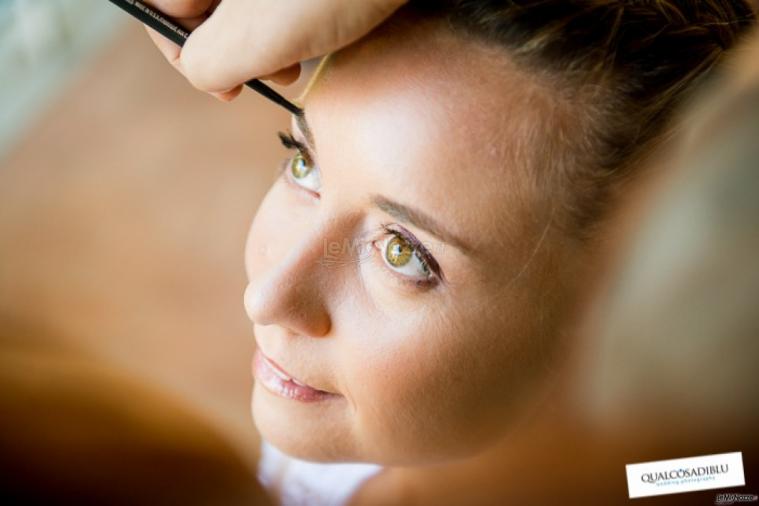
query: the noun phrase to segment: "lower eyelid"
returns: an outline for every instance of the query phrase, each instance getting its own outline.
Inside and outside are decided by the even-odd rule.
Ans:
[[[423,280],[415,278],[411,278],[402,274],[396,272],[389,268],[381,257],[383,253],[382,248],[387,237],[385,237],[377,241],[373,241],[375,246],[372,248],[376,251],[375,258],[376,256],[377,267],[381,268],[394,281],[406,288],[411,287],[411,288],[420,289],[430,288],[436,284],[437,280],[435,275],[431,274],[427,280]],[[379,247],[376,243],[380,243]]]

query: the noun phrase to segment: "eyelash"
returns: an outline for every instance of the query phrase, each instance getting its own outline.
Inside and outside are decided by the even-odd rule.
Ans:
[[[394,272],[382,262],[384,270],[390,274],[396,281],[400,281],[404,285],[420,289],[426,289],[436,285],[438,281],[443,279],[438,263],[416,237],[404,230],[395,230],[390,223],[382,223],[378,229],[383,235],[378,239],[370,241],[371,246],[378,250],[378,254],[384,254],[379,248],[375,248],[376,243],[383,242],[392,235],[410,244],[418,256],[420,262],[431,275],[425,280],[411,279]],[[311,154],[306,146],[294,138],[291,132],[278,132],[279,139],[286,149],[295,151],[302,156],[307,163],[313,163]],[[289,159],[280,166],[280,175],[285,172],[288,166]]]

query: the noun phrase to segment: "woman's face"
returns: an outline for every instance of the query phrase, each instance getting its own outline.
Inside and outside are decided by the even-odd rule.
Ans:
[[[525,149],[534,134],[535,87],[505,61],[505,56],[456,37],[431,23],[394,23],[330,58],[305,98],[305,121],[292,121],[292,134],[302,151],[284,164],[282,173],[265,198],[250,229],[246,252],[248,283],[244,301],[258,344],[252,414],[263,437],[287,453],[312,460],[361,460],[389,464],[418,463],[470,452],[491,440],[549,360],[574,258],[551,224],[551,198],[527,183]]]

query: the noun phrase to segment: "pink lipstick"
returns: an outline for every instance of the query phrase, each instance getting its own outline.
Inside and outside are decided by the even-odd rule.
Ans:
[[[253,373],[256,379],[269,391],[279,396],[303,402],[313,402],[336,398],[339,395],[320,390],[303,383],[288,373],[277,364],[265,356],[260,350],[256,350],[253,361]]]

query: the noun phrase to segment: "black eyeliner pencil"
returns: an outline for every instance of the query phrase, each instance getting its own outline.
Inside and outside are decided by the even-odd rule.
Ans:
[[[181,27],[169,17],[137,0],[109,0],[114,4],[146,25],[152,28],[182,48],[191,32]],[[244,84],[295,115],[303,116],[303,110],[257,79],[252,79]]]

